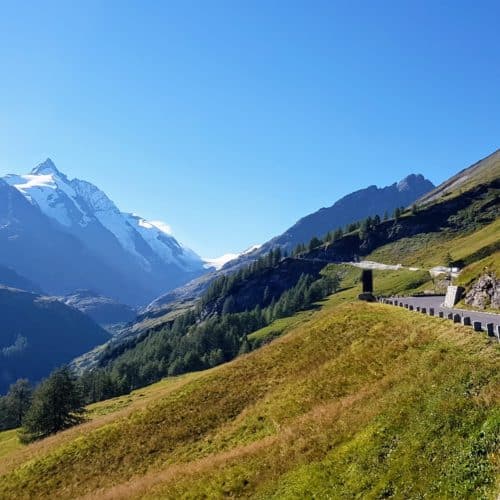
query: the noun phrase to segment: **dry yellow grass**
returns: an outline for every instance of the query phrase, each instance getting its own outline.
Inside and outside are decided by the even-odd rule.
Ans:
[[[499,470],[496,460],[500,427],[499,394],[499,348],[464,327],[379,304],[336,304],[332,301],[291,329],[288,334],[257,351],[170,388],[140,407],[98,424],[93,423],[37,445],[37,452],[24,457],[25,463],[0,477],[0,498],[121,498],[128,497],[181,498],[212,498],[225,496],[279,498],[325,497],[327,492],[334,492],[333,498],[382,496],[393,491],[399,499],[426,494],[430,497],[495,495],[494,479]]]

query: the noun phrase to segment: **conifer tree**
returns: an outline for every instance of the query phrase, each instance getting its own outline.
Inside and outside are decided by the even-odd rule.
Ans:
[[[19,427],[31,404],[32,398],[32,387],[27,379],[20,379],[10,386],[10,387],[6,397],[6,405],[9,417],[14,427]]]
[[[21,441],[28,442],[39,439],[82,422],[84,413],[83,400],[75,376],[67,366],[55,370],[48,378],[41,382],[34,392],[31,406],[23,420],[23,429],[21,433]]]
[[[318,247],[322,244],[322,242],[319,238],[315,237],[314,237],[310,240],[309,247],[309,251],[313,250]]]

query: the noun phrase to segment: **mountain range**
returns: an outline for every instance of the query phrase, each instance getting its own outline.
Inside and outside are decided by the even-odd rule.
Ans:
[[[420,174],[410,174],[400,181],[381,188],[374,185],[353,192],[341,198],[329,207],[323,208],[302,218],[280,235],[273,238],[260,247],[259,254],[264,254],[278,246],[287,251],[291,251],[294,247],[301,243],[307,243],[314,237],[322,237],[329,231],[376,214],[382,216],[386,211],[390,216],[396,207],[406,207],[434,188],[434,184]]]
[[[302,218],[284,232],[261,245],[255,245],[245,252],[230,259],[217,270],[193,280],[156,298],[145,310],[146,314],[158,315],[165,311],[165,307],[174,302],[192,300],[200,296],[210,283],[222,274],[231,274],[244,265],[265,255],[270,251],[278,247],[289,253],[298,244],[308,243],[313,237],[322,237],[328,232],[376,214],[383,216],[386,211],[390,216],[397,207],[407,207],[434,188],[434,184],[420,174],[411,174],[389,186],[380,188],[374,185],[356,191],[341,198],[329,207],[321,209]]]
[[[205,272],[205,262],[191,250],[180,244],[169,232],[165,224],[155,221],[149,221],[135,214],[121,212],[105,193],[89,182],[77,179],[70,180],[64,173],[60,172],[51,160],[47,159],[25,175],[10,174],[0,180],[0,264],[9,267],[38,285],[45,293],[53,295],[66,295],[78,289],[88,289],[130,305],[144,304],[163,292],[176,287]]]

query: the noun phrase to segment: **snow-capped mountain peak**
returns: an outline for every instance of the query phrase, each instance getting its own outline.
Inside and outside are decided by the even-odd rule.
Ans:
[[[145,273],[155,273],[157,281],[161,275],[168,275],[175,268],[177,274],[198,273],[203,272],[204,261],[191,250],[181,245],[172,235],[170,227],[165,223],[157,220],[149,221],[135,214],[123,213],[104,192],[90,182],[78,179],[70,179],[56,167],[52,160],[48,159],[35,167],[29,174],[23,175],[8,174],[3,180],[17,189],[32,204],[38,207],[46,216],[55,221],[66,231],[77,237],[85,243],[91,251],[106,258],[120,246],[122,257],[114,259],[123,263],[134,261]],[[116,266],[116,262],[111,263]]]
[[[49,157],[45,161],[39,164],[34,168],[32,169],[31,173],[32,175],[49,174],[61,175],[61,174],[53,162]]]

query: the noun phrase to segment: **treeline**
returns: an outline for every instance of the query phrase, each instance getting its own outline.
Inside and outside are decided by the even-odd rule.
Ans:
[[[165,326],[162,330],[149,332],[147,336],[136,344],[120,353],[114,352],[104,353],[102,363],[106,365],[84,373],[80,380],[87,403],[93,402],[127,393],[134,389],[153,383],[165,377],[209,368],[234,359],[237,355],[251,351],[255,346],[248,338],[249,334],[268,325],[276,319],[291,315],[334,292],[339,288],[340,278],[336,275],[324,276],[314,281],[310,275],[302,275],[294,287],[284,292],[278,300],[272,300],[269,306],[262,308],[258,305],[254,310],[235,313],[223,313],[200,322],[192,312],[179,316],[171,326]]]
[[[229,275],[224,275],[214,280],[205,291],[198,304],[200,309],[220,297],[228,297],[236,286],[236,285],[247,279],[258,272],[264,269],[276,266],[282,259],[288,256],[278,247],[261,257],[250,264]]]
[[[84,400],[83,387],[81,383],[70,369],[65,366],[54,371],[34,389],[26,379],[21,379],[11,385],[6,396],[0,398],[0,430],[10,429],[20,427],[19,437],[22,442],[27,443],[50,435],[84,421]]]
[[[30,442],[84,421],[84,405],[128,393],[133,390],[155,382],[164,377],[210,368],[231,360],[240,354],[249,352],[258,345],[249,340],[248,335],[278,319],[292,314],[336,291],[341,283],[337,274],[323,276],[315,281],[310,275],[303,274],[294,287],[284,292],[278,300],[272,299],[270,305],[264,308],[258,306],[250,311],[222,314],[200,322],[192,310],[178,317],[173,323],[159,331],[152,331],[131,348],[120,347],[118,351],[105,353],[101,362],[106,365],[86,372],[78,378],[66,367],[56,370],[33,390],[27,379],[19,380],[11,386],[7,395],[0,398],[0,430],[22,427],[19,435],[23,442]]]
[[[329,232],[322,237],[315,236],[306,244],[302,243],[297,245],[291,252],[291,257],[298,257],[323,245],[331,243],[341,239],[346,235],[351,233],[358,232],[360,237],[361,241],[366,241],[371,231],[383,221],[387,221],[391,218],[386,211],[381,219],[381,215],[370,216],[362,220],[347,224],[344,228],[338,228]],[[392,217],[396,222],[405,212],[405,207],[398,207],[393,212]],[[412,213],[416,213],[417,209],[416,204],[411,209]]]

